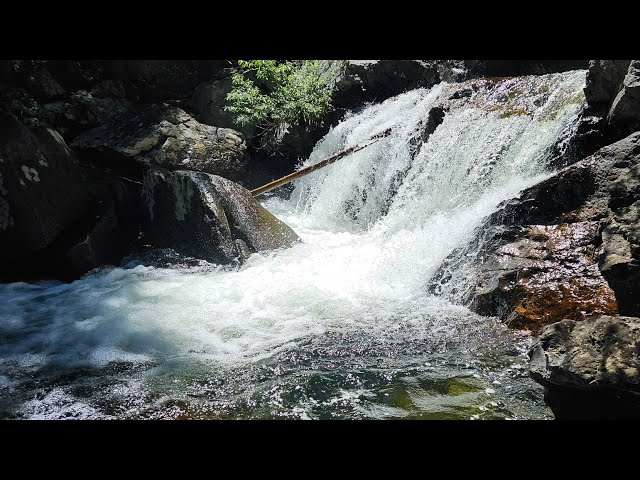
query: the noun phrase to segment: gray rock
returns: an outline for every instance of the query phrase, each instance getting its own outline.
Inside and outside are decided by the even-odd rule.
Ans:
[[[221,175],[230,178],[239,178],[246,162],[245,154],[246,144],[242,135],[234,130],[201,124],[179,108],[163,105],[151,105],[135,109],[102,126],[82,134],[72,143],[72,147],[83,153],[88,160],[99,158],[120,159],[120,161],[131,159],[139,162],[158,165],[171,170],[178,169],[194,170]]]
[[[88,201],[88,190],[82,179],[72,154],[62,138],[55,130],[43,128],[34,135],[11,114],[0,111],[0,246],[0,262],[13,261],[50,244],[86,212]]]
[[[640,319],[635,317],[613,316],[599,316],[580,322],[566,320],[549,325],[541,330],[530,351],[530,376],[545,387],[545,401],[552,409],[557,419],[598,418],[640,418]]]
[[[613,101],[608,115],[610,124],[615,128],[619,129],[626,133],[640,129],[640,60],[633,60],[630,64],[619,91]]]
[[[232,114],[224,110],[226,103],[226,97],[232,88],[232,83],[231,79],[233,72],[231,69],[225,69],[213,79],[207,82],[202,83],[196,87],[190,100],[189,105],[194,112],[194,116],[199,122],[218,127],[228,128],[232,128],[240,131],[247,136],[251,136],[256,132],[252,128],[242,129],[235,124]]]
[[[171,248],[183,254],[222,264],[237,262],[241,263],[250,253],[290,246],[299,240],[295,232],[265,209],[255,200],[249,191],[231,181],[221,177],[204,173],[188,171],[176,171],[172,173],[160,168],[150,168],[144,175],[144,196],[147,208],[144,230],[144,241],[152,246],[160,248]]]
[[[590,60],[587,75],[587,83],[585,89],[585,95],[588,105],[597,111],[601,111],[606,115],[614,99],[618,93],[621,87],[629,66],[631,60]]]
[[[333,105],[337,108],[352,109],[361,105],[365,102],[380,102],[390,97],[412,89],[421,87],[428,88],[438,83],[439,79],[436,66],[419,60],[353,60],[345,62],[335,61],[330,66],[334,71],[326,78],[335,84],[335,91],[333,95]]]

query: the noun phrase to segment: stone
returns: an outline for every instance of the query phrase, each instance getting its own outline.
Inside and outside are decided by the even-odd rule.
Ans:
[[[141,101],[148,102],[180,98],[188,98],[198,84],[209,79],[221,69],[229,66],[229,62],[224,60],[126,60],[117,65],[111,65],[110,68],[115,71],[114,79],[121,79],[130,82],[136,89],[136,94]]]
[[[144,198],[147,207],[144,226],[144,242],[156,248],[171,248],[183,254],[221,264],[242,263],[249,253],[291,246],[299,240],[295,232],[265,209],[256,201],[248,190],[223,177],[192,171],[169,171],[159,168],[151,168],[146,171],[144,179]]]
[[[621,87],[631,61],[629,60],[591,60],[589,63],[585,91],[585,95],[587,103],[594,111],[600,112],[606,116],[612,103],[619,91]]]
[[[599,271],[597,263],[598,250],[595,244],[599,227],[598,222],[577,222],[571,224],[545,225],[531,225],[524,228],[516,241],[499,247],[481,267],[471,308],[481,314],[501,316],[510,327],[535,331],[543,326],[567,318],[581,320],[600,314],[614,314],[618,311],[615,295]]]
[[[608,117],[610,125],[624,134],[630,133],[640,129],[640,60],[632,60],[622,83],[622,86],[612,102]]]
[[[557,419],[640,419],[640,318],[620,316],[598,316],[584,321],[564,320],[547,326],[540,331],[529,352],[530,360],[529,373],[534,380],[545,386],[545,402],[549,405]]]
[[[102,126],[89,131],[81,135],[72,143],[72,147],[82,154],[87,161],[100,161],[124,164],[132,160],[145,164],[157,165],[171,170],[178,169],[186,169],[211,173],[234,179],[240,177],[246,162],[245,154],[246,143],[242,134],[231,129],[215,127],[199,123],[180,108],[156,104],[133,109]]]
[[[15,261],[49,245],[86,212],[89,195],[72,153],[60,135],[53,129],[43,128],[34,134],[9,113],[0,110],[0,245],[0,262]]]
[[[640,132],[601,149],[593,155],[561,170],[551,177],[522,192],[517,198],[504,202],[497,212],[488,217],[472,243],[454,252],[435,276],[431,290],[437,291],[437,286],[446,276],[448,261],[454,262],[483,245],[484,253],[468,276],[475,278],[465,294],[471,308],[485,315],[496,315],[516,327],[534,331],[544,325],[566,318],[581,320],[600,314],[640,315]]]
[[[330,77],[335,86],[332,102],[336,108],[352,109],[361,105],[365,102],[380,102],[388,98],[413,89],[421,87],[428,88],[438,83],[439,79],[436,66],[417,60],[351,60],[332,67],[337,71]]]
[[[61,276],[67,279],[76,278],[93,269],[107,265],[118,265],[121,259],[131,251],[139,235],[141,215],[141,187],[135,183],[104,178],[100,179],[94,178],[92,184],[93,207],[90,212],[76,228],[77,234],[69,239],[60,251],[57,270]]]
[[[213,79],[207,82],[203,82],[196,87],[190,100],[189,105],[193,111],[194,118],[198,121],[212,126],[237,129],[248,136],[252,136],[256,132],[251,128],[242,129],[235,124],[233,115],[225,110],[227,94],[231,91],[232,87],[231,79],[233,72],[231,69],[224,69]]]

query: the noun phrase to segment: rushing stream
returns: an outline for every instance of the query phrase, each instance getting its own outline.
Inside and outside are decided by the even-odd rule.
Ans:
[[[432,418],[436,419],[551,418],[542,398],[542,388],[528,378],[526,353],[531,337],[507,329],[498,320],[473,314],[452,295],[437,297],[428,294],[429,279],[451,251],[471,240],[475,227],[503,201],[550,174],[547,163],[549,147],[570,130],[583,103],[584,71],[508,80],[498,89],[483,86],[462,108],[452,108],[424,143],[421,136],[430,107],[450,94],[447,84],[411,91],[350,115],[319,142],[307,163],[315,162],[392,126],[391,136],[297,182],[289,199],[269,198],[263,204],[299,234],[304,241],[289,249],[252,255],[241,268],[221,267],[202,262],[188,262],[168,268],[146,265],[136,258],[125,259],[121,267],[98,270],[70,284],[50,282],[0,284],[0,418]],[[452,277],[452,282],[468,282],[469,272]]]

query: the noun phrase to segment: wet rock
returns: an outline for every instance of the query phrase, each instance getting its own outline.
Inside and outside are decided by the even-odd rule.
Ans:
[[[615,314],[617,310],[616,300],[613,292],[599,271],[597,263],[598,250],[595,244],[598,234],[599,222],[577,222],[572,224],[544,225],[533,225],[525,227],[520,233],[516,241],[499,247],[481,267],[472,307],[476,311],[482,314],[500,316],[512,327],[536,331],[542,326],[567,318],[580,320],[601,314]]]
[[[436,60],[427,62],[435,65],[440,79],[447,82],[458,82],[483,77],[514,77],[528,75],[539,75],[562,72],[572,70],[585,69],[589,66],[586,60]]]
[[[636,316],[640,315],[640,166],[640,131],[628,137],[601,149],[593,155],[562,170],[551,177],[524,191],[517,198],[504,202],[499,210],[489,217],[473,242],[449,256],[453,263],[483,245],[483,252],[475,269],[475,279],[466,296],[472,308],[486,315],[497,315],[518,327],[533,330],[545,324],[564,318],[583,319],[593,315],[617,313]],[[450,270],[445,261],[443,269],[435,275],[432,290],[437,292],[437,286]]]
[[[551,408],[557,419],[640,419],[640,319],[635,317],[613,316],[598,316],[582,322],[566,320],[549,325],[541,330],[530,351],[530,376],[545,387],[545,401]]]
[[[176,171],[172,173],[160,168],[151,168],[146,172],[144,180],[144,196],[147,207],[144,231],[144,242],[158,248],[171,248],[183,254],[221,264],[243,261],[249,253],[287,247],[299,240],[295,232],[265,209],[255,200],[249,191],[229,180],[218,176],[189,171]]]
[[[83,134],[72,143],[72,147],[83,154],[87,161],[97,161],[104,165],[118,166],[128,164],[133,160],[140,163],[158,165],[168,169],[187,169],[217,174],[230,178],[238,178],[241,174],[246,162],[245,154],[246,144],[242,135],[234,130],[201,124],[179,108],[165,105],[151,105],[134,109],[99,127]]]
[[[0,111],[0,244],[0,262],[14,261],[50,244],[86,212],[89,194],[71,152],[60,135],[54,130],[45,128],[39,132],[41,140],[9,113]]]

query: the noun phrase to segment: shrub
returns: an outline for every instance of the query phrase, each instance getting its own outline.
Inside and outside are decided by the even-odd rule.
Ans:
[[[242,70],[232,76],[232,90],[228,93],[225,109],[234,115],[235,123],[241,127],[252,126],[260,129],[260,134],[275,137],[276,141],[280,139],[288,127],[303,122],[308,125],[312,125],[320,121],[331,108],[331,96],[333,88],[327,77],[327,72],[322,72],[322,62],[315,60],[293,61],[259,60],[241,60],[237,63]]]

